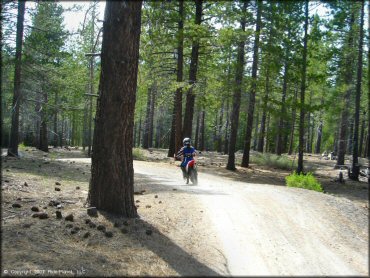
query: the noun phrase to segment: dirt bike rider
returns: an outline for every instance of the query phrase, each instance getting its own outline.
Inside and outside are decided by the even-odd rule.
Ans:
[[[196,155],[196,151],[194,147],[192,146],[191,145],[191,139],[189,138],[184,138],[183,141],[183,146],[178,152],[175,156],[175,158],[180,158],[178,157],[182,156],[182,162],[180,166],[183,174],[183,177],[185,180],[186,176],[186,172],[185,168],[189,161],[194,160],[194,156]]]

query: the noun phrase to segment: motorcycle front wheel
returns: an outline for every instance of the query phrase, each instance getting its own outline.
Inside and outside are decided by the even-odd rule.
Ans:
[[[197,180],[197,170],[195,169],[191,169],[190,175],[190,179],[193,184],[196,185],[197,185],[198,181]]]

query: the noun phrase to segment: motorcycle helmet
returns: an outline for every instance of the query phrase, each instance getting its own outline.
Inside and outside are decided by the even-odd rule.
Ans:
[[[191,139],[189,138],[184,138],[183,141],[183,145],[186,146],[190,146],[191,144]]]

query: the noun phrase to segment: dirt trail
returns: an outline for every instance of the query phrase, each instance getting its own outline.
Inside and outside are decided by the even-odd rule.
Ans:
[[[368,202],[355,202],[346,198],[295,188],[287,188],[267,173],[260,179],[251,181],[253,170],[242,175],[225,176],[221,168],[199,167],[199,182],[197,186],[187,185],[182,181],[180,169],[171,163],[134,161],[135,177],[135,192],[146,191],[143,195],[135,195],[135,201],[141,219],[128,220],[127,232],[122,233],[113,224],[124,220],[103,213],[94,221],[98,224],[103,224],[114,233],[114,238],[108,239],[99,231],[86,227],[83,203],[87,195],[90,164],[90,159],[60,153],[46,155],[33,151],[23,160],[8,159],[4,165],[2,188],[4,215],[2,231],[2,249],[7,255],[2,262],[3,269],[58,269],[62,266],[66,269],[84,269],[86,274],[102,276],[114,275],[125,276],[139,275],[166,276],[265,275],[302,275],[306,276],[333,275],[368,275]],[[31,218],[31,206],[36,205],[41,208],[47,205],[51,198],[72,199],[75,203],[63,203],[62,215],[72,212],[77,217],[73,225],[81,227],[81,233],[71,235],[66,222],[51,217],[48,221]],[[62,182],[62,191],[54,191],[55,181]],[[50,251],[61,256],[63,263],[49,255]],[[20,202],[23,208],[17,209],[11,208],[13,202]],[[87,229],[92,236],[85,240],[82,236]],[[45,211],[54,214],[54,208],[44,207]],[[150,237],[145,233],[148,229],[154,232]],[[249,176],[249,183],[244,180]],[[25,180],[29,184],[24,187]]]
[[[345,199],[307,190],[278,186],[244,183],[199,172],[199,186],[179,185],[180,170],[166,164],[134,161],[135,173],[147,176],[164,185],[181,188],[201,201],[204,205],[206,215],[211,219],[214,227],[206,231],[214,231],[214,235],[221,242],[223,253],[227,261],[227,267],[231,275],[368,275],[368,210]]]

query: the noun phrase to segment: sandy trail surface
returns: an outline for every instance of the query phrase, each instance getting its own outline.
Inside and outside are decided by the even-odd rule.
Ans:
[[[360,206],[347,199],[307,190],[273,185],[245,183],[214,175],[199,172],[199,182],[197,186],[184,184],[181,179],[180,169],[168,164],[134,161],[135,174],[145,175],[160,184],[178,188],[190,194],[203,204],[206,216],[210,219],[213,226],[204,229],[212,237],[216,237],[226,261],[226,267],[229,275],[368,275],[368,209]]]
[[[181,172],[179,168],[168,163],[157,163],[141,161],[134,161],[135,175],[161,186],[179,190],[187,196],[187,204],[191,207],[193,202],[201,206],[210,226],[182,231],[204,240],[210,239],[209,246],[215,246],[224,262],[220,267],[220,259],[210,260],[207,266],[221,275],[303,275],[307,276],[332,275],[369,275],[368,207],[344,198],[298,188],[289,188],[281,185],[248,183],[217,175],[203,172],[199,169],[199,185],[186,185],[181,178]],[[188,221],[193,218],[184,213],[181,220]],[[85,162],[89,159],[73,159]],[[193,223],[185,227],[192,227],[198,223]]]

